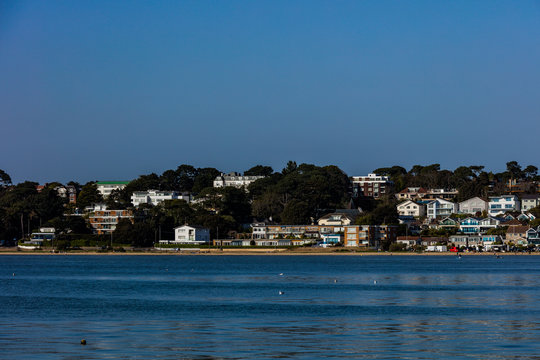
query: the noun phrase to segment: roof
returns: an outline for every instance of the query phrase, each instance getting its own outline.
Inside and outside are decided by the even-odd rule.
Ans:
[[[540,199],[540,194],[523,194],[522,196],[521,194],[521,199]]]
[[[522,225],[513,225],[509,227],[507,231],[507,235],[509,233],[517,234],[526,233],[529,228],[528,226]]]

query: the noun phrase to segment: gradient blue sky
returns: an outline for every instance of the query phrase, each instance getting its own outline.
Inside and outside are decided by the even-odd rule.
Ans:
[[[206,1],[5,1],[0,2],[0,122],[2,127],[0,168],[9,173],[15,182],[34,180],[39,182],[129,179],[151,172],[159,173],[183,163],[229,171],[243,171],[257,164],[269,165],[278,171],[290,160],[326,165],[335,163],[350,175],[360,175],[382,166],[440,163],[443,168],[453,169],[461,165],[482,164],[489,170],[502,171],[509,160],[540,167],[540,1]]]

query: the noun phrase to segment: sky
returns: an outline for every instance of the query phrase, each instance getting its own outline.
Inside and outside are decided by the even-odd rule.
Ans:
[[[351,176],[366,174],[380,167],[437,164],[452,170],[462,165],[485,165],[487,170],[503,171],[508,160],[540,167],[540,1],[320,1],[316,0],[204,1],[16,1],[0,1],[0,168],[10,174],[14,183],[30,180],[42,183],[55,181],[128,180],[153,172],[160,174],[181,164],[242,172],[260,163],[281,171],[288,161],[338,166]]]

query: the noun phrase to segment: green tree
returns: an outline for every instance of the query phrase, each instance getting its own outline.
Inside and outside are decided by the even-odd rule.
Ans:
[[[99,193],[96,182],[87,182],[82,188],[77,199],[77,205],[80,209],[84,209],[84,208],[93,204],[102,202],[104,197]]]
[[[257,165],[244,172],[245,177],[246,176],[269,176],[274,173],[273,172],[273,168],[269,166]]]

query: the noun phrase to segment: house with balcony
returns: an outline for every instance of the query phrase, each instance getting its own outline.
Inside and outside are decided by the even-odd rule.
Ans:
[[[474,248],[477,250],[482,244],[482,237],[477,235],[469,235],[460,234],[456,235],[453,235],[449,237],[449,242],[453,244],[457,247]]]
[[[439,198],[427,203],[427,217],[431,219],[450,216],[452,214],[457,213],[457,209],[458,207],[456,203]]]
[[[473,217],[469,217],[460,221],[459,228],[460,233],[465,234],[480,234],[481,232],[480,228],[481,228],[481,219]]]
[[[388,194],[393,187],[393,183],[388,176],[383,176],[371,173],[366,176],[353,176],[351,180],[353,191],[353,195],[357,197],[360,196],[371,197],[377,199],[384,195]]]
[[[399,200],[406,200],[421,199],[427,196],[428,192],[429,191],[424,188],[420,187],[408,187],[395,194],[395,197]]]
[[[493,196],[489,198],[488,209],[488,214],[491,216],[498,216],[506,213],[507,212],[519,212],[521,209],[521,205],[519,199],[516,195],[504,195],[500,196]]]
[[[538,228],[531,228],[527,230],[526,236],[529,243],[529,244],[540,245],[540,226],[536,227]]]
[[[424,204],[410,200],[409,200],[397,205],[397,211],[399,216],[408,216],[421,217],[426,215],[426,207]]]
[[[217,176],[213,182],[213,187],[218,188],[232,186],[230,187],[242,188],[246,188],[253,182],[259,179],[265,178],[262,176],[245,176],[235,172],[230,172],[232,173],[226,174],[221,173],[219,176]]]
[[[89,223],[93,233],[98,234],[109,234],[113,232],[116,228],[116,226],[121,219],[129,219],[132,223],[134,220],[134,216],[132,210],[120,209],[108,209],[106,205],[102,204],[95,204],[93,208],[90,212],[88,217]]]
[[[99,181],[96,183],[98,192],[104,197],[102,198],[107,198],[111,193],[112,191],[117,190],[121,190],[126,187],[129,183],[129,181]]]
[[[153,206],[157,206],[166,200],[176,200],[178,199],[183,200],[189,203],[192,199],[191,194],[189,193],[181,193],[173,191],[146,190],[148,191],[134,191],[131,197],[131,201],[134,207],[138,207],[142,204],[148,204]]]
[[[165,241],[171,244],[194,244],[198,245],[210,243],[210,230],[205,227],[184,225],[174,228],[174,232],[175,236],[173,241]]]
[[[428,189],[426,195],[422,199],[429,200],[441,199],[445,200],[450,201],[454,199],[458,194],[458,190],[454,189],[435,188],[431,189]]]
[[[488,201],[479,197],[474,197],[458,203],[458,212],[462,214],[469,214],[473,215],[480,214],[485,211],[487,212],[488,208]]]

